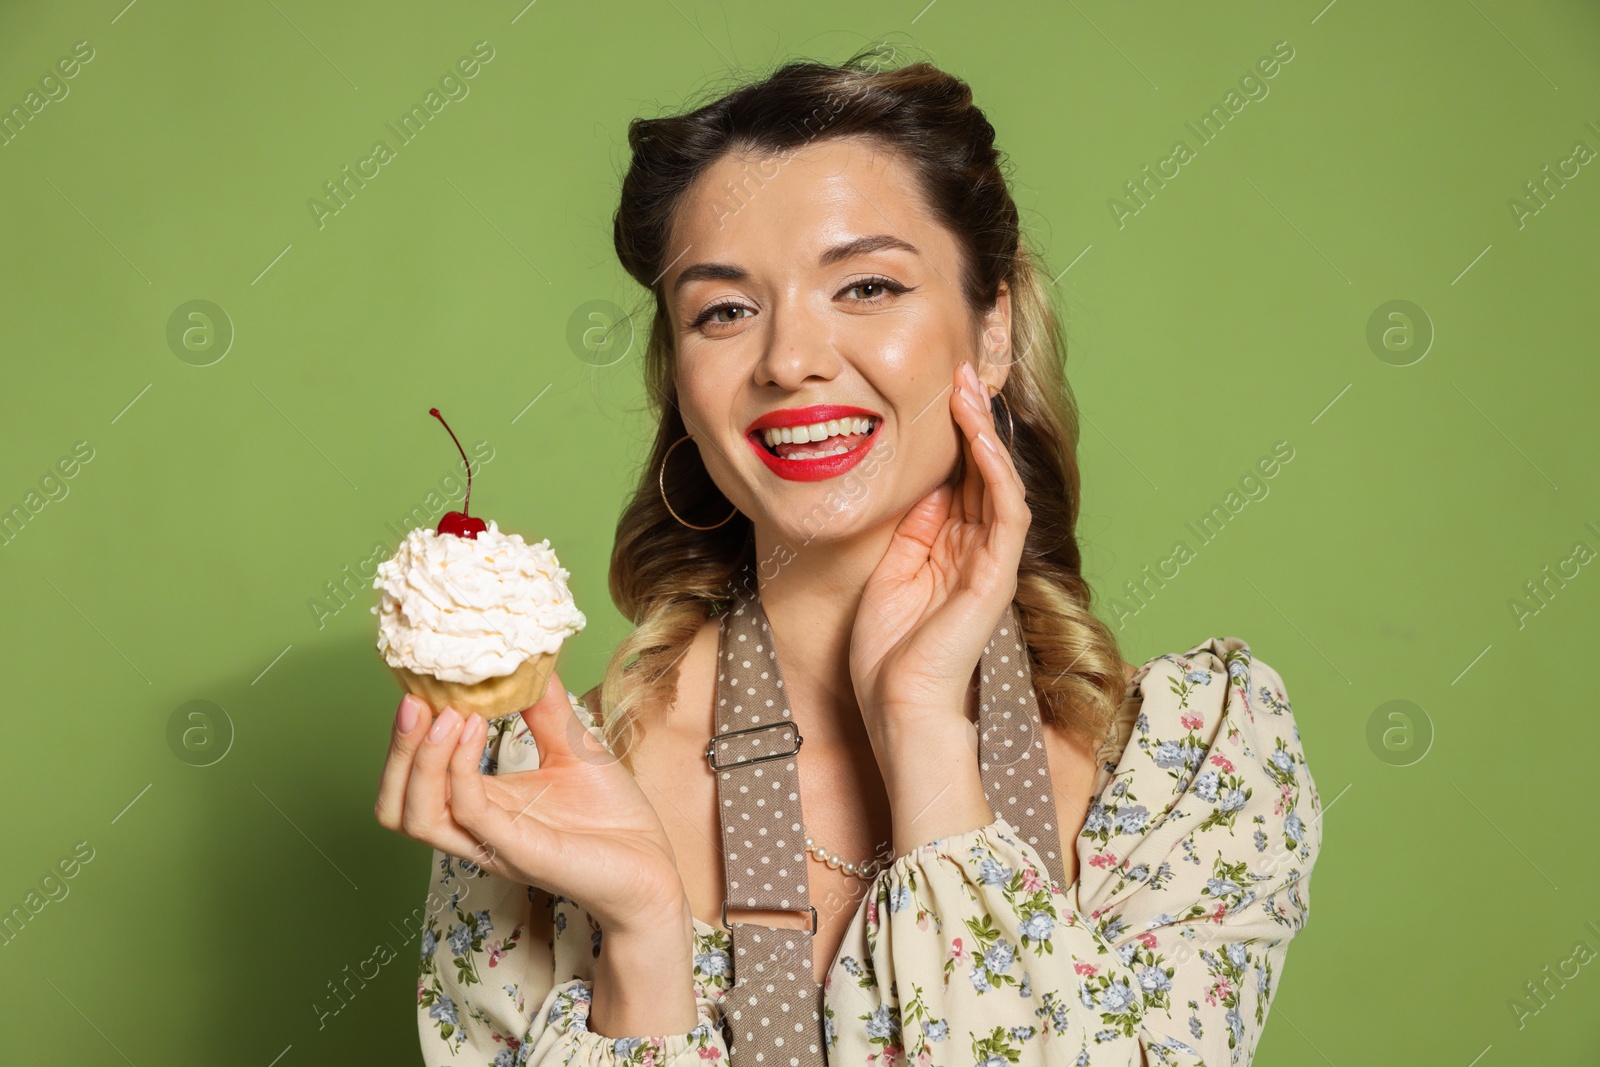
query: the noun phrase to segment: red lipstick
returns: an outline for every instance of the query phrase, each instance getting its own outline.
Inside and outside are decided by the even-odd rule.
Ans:
[[[778,409],[760,416],[747,427],[745,438],[749,445],[774,474],[787,480],[802,481],[819,481],[839,476],[854,467],[874,445],[882,425],[882,417],[874,411],[847,405],[823,404],[804,407]],[[874,424],[873,429],[860,444],[844,453],[811,459],[786,459],[769,452],[760,433],[766,429],[807,425],[848,417],[870,417]]]

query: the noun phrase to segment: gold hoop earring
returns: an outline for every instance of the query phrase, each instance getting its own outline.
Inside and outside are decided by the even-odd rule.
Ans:
[[[672,516],[681,524],[689,528],[697,530],[709,530],[717,528],[729,521],[738,510],[736,505],[728,516],[716,524],[706,526],[696,525],[683,520],[673,508],[668,500],[664,486],[664,473],[666,464],[673,450],[685,440],[689,439],[691,435],[686,434],[671,445],[663,456],[663,460],[658,473],[658,484],[663,502]]]
[[[991,398],[991,413],[993,400],[999,400],[1007,413],[1008,433],[1005,443],[1008,451],[1010,451],[1014,440],[1014,422],[1011,409],[1002,392],[997,390]]]

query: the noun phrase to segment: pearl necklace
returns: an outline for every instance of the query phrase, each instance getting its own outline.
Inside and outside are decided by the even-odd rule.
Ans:
[[[869,882],[873,879],[885,863],[880,859],[874,859],[858,864],[843,860],[839,855],[830,852],[816,844],[808,829],[802,824],[805,848],[818,860],[826,864],[829,868],[839,870],[849,876],[856,877]]]

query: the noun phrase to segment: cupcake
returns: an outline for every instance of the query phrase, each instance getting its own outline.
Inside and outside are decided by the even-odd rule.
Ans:
[[[462,512],[447,512],[436,529],[411,529],[391,558],[378,565],[373,584],[382,595],[373,611],[379,618],[377,649],[404,689],[429,703],[437,711],[447,706],[492,720],[532,706],[544,695],[562,643],[587,625],[566,583],[570,573],[561,567],[548,539],[533,543],[470,515],[471,464]],[[444,423],[436,408],[429,413]]]

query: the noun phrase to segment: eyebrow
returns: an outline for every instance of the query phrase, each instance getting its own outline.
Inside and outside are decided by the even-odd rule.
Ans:
[[[920,256],[920,250],[905,240],[889,234],[879,234],[859,237],[827,249],[819,257],[818,266],[826,267],[853,257],[888,249],[896,249]],[[675,280],[673,287],[675,292],[689,282],[701,280],[746,281],[749,273],[741,267],[725,263],[703,262],[689,265]]]

